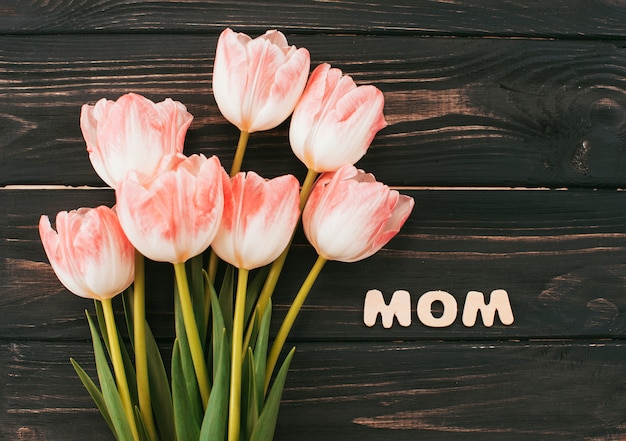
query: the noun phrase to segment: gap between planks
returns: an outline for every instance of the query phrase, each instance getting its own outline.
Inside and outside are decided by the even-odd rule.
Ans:
[[[389,187],[396,190],[423,191],[515,191],[567,191],[571,188],[565,187],[536,187],[514,186],[398,186],[390,185]],[[8,185],[0,186],[0,190],[113,190],[109,187],[81,186],[59,185],[23,185],[25,184],[13,185]],[[624,191],[624,188],[615,188],[614,191]]]

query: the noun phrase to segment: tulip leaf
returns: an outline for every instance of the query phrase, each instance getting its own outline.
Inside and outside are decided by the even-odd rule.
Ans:
[[[294,347],[288,354],[279,371],[270,390],[266,401],[258,421],[250,438],[249,441],[264,441],[273,439],[275,429],[279,410],[282,393],[291,360],[295,351]]]
[[[225,319],[221,309],[219,300],[217,298],[215,291],[212,291],[211,296],[212,331],[213,337],[213,376],[215,377],[217,373],[217,368],[219,365],[220,360],[219,355],[221,350],[220,348],[222,341],[218,336],[221,336],[222,330],[226,330],[225,341],[227,347],[230,347],[230,341],[228,332],[226,329]]]
[[[87,317],[89,324],[93,345],[96,362],[96,367],[103,397],[114,428],[114,433],[118,441],[133,441],[133,436],[129,422],[124,411],[123,405],[112,374],[110,370],[102,344],[95,325],[88,312]]]
[[[214,340],[221,340],[216,346],[220,349],[216,358],[217,370],[214,379],[214,384],[208,402],[200,433],[200,441],[219,441],[224,440],[226,432],[229,401],[229,391],[230,365],[228,345],[226,335],[226,330],[222,328],[221,338],[218,338],[218,333],[213,334]]]
[[[140,440],[144,441],[152,441],[145,426],[143,418],[140,410],[138,406],[134,406],[134,414]]]
[[[264,395],[264,384],[266,373],[267,352],[268,348],[271,317],[272,304],[270,300],[264,311],[261,321],[257,338],[254,350],[255,370],[256,393],[259,409],[263,407]]]
[[[190,259],[187,264],[188,268],[187,275],[188,273],[190,279],[189,284],[194,312],[199,335],[203,347],[205,347],[207,327],[205,320],[204,308],[205,300],[205,284],[203,264],[203,257],[201,254]]]
[[[232,334],[234,309],[235,272],[233,265],[227,265],[226,269],[220,290],[219,297],[219,301],[229,341]]]
[[[90,377],[78,363],[71,357],[70,361],[81,381],[90,395],[112,432],[115,433],[115,427],[114,427],[107,409],[105,400],[100,390]]]
[[[248,347],[242,370],[242,390],[241,394],[242,412],[241,420],[242,430],[245,434],[244,439],[248,439],[257,423],[259,415],[259,410],[257,396],[257,391],[255,373],[255,360],[251,348]]]
[[[256,306],[259,295],[262,288],[269,272],[269,265],[259,269],[252,280],[248,285],[246,296],[245,317],[245,323],[249,323],[250,317]]]
[[[177,287],[175,290],[175,318],[176,338],[178,342],[179,359],[181,376],[177,380],[183,380],[186,388],[189,401],[189,411],[193,413],[195,419],[198,423],[202,421],[203,413],[203,407],[190,349],[188,341]]]
[[[176,438],[181,441],[197,440],[200,432],[200,427],[196,418],[192,410],[194,406],[190,401],[185,376],[182,365],[182,357],[178,337],[175,341],[172,356],[172,385],[173,403],[176,426],[175,424]]]
[[[175,439],[175,430],[174,413],[169,382],[162,358],[153,335],[146,323],[146,347],[151,399],[155,420],[157,426],[162,440],[171,440]]]

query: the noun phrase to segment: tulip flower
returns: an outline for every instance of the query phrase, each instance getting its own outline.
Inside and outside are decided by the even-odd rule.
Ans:
[[[239,269],[231,338],[231,377],[229,403],[228,441],[238,441],[240,425],[241,373],[241,357],[243,346],[244,313],[246,301],[247,281],[249,270],[264,266],[276,259],[289,244],[300,214],[299,182],[293,175],[285,175],[270,180],[266,180],[254,172],[238,172],[224,187],[224,211],[219,231],[212,245],[213,250],[217,256]]]
[[[116,190],[117,210],[121,224],[131,242],[145,256],[156,261],[175,263],[181,263],[203,252],[211,243],[218,229],[223,209],[222,181],[227,181],[227,176],[216,156],[207,159],[204,155],[193,155],[189,157],[178,155],[164,157],[161,167],[166,169],[158,174],[151,180],[137,172],[130,172],[125,180],[121,181]]]
[[[346,262],[356,262],[372,255],[396,235],[412,211],[415,201],[411,198],[400,194],[375,180],[374,176],[357,169],[348,163],[337,171],[322,174],[315,184],[302,214],[302,221],[305,234],[318,253],[318,257],[294,299],[285,317],[275,338],[268,356],[265,383],[266,390],[283,346],[300,310],[325,263],[330,260]]]
[[[379,250],[395,236],[410,214],[414,205],[414,200],[410,197],[403,195],[381,183],[376,181],[373,175],[364,172],[350,165],[346,165],[336,172],[321,175],[312,191],[302,217],[303,227],[307,238],[321,256],[328,260],[347,262],[353,262],[367,258]]]
[[[219,231],[212,245],[213,249],[220,258],[238,268],[253,269],[266,265],[278,257],[288,244],[299,217],[299,183],[293,175],[285,175],[267,181],[254,172],[239,172],[224,187],[224,213]]]
[[[92,165],[101,179],[111,187],[116,188],[120,181],[124,179],[127,173],[134,170],[151,177],[156,171],[162,158],[166,155],[182,152],[185,136],[193,118],[182,103],[169,99],[156,103],[138,94],[130,93],[122,96],[116,101],[101,99],[94,105],[83,105],[81,111],[80,124]]]
[[[356,86],[352,78],[336,68],[331,68],[329,64],[321,64],[312,73],[305,90],[295,109],[290,123],[289,138],[293,153],[310,169],[319,173],[335,171],[345,164],[354,164],[365,154],[377,132],[387,125],[383,114],[384,100],[382,92],[377,88],[371,85]]]
[[[67,289],[79,296],[100,301],[102,306],[109,338],[111,360],[115,371],[118,388],[128,423],[135,439],[139,439],[127,380],[123,365],[121,350],[115,323],[111,299],[131,285],[134,274],[135,250],[125,235],[114,210],[105,206],[94,208],[82,208],[68,212],[64,211],[58,213],[56,219],[56,233],[52,228],[48,216],[41,216],[39,224],[40,236],[46,253],[53,269],[60,280]]]
[[[56,217],[56,232],[52,227],[48,216],[41,216],[39,223],[39,232],[44,249],[54,271],[61,282],[69,291],[81,297],[102,300],[112,298],[129,287],[133,280],[134,268],[134,249],[124,233],[114,210],[103,205],[96,208],[81,208],[77,210],[59,212]]]
[[[225,29],[219,37],[216,51],[213,74],[213,93],[219,109],[226,119],[244,132],[250,133],[272,129],[284,121],[292,112],[305,87],[310,67],[310,57],[307,49],[289,46],[284,34],[275,30],[268,31],[263,35],[253,39],[242,33],[236,33],[230,29]]]

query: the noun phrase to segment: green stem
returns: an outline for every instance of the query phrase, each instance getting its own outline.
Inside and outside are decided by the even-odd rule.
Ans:
[[[273,343],[268,357],[265,382],[265,390],[267,391],[268,386],[279,356],[281,352],[288,335],[291,330],[299,312],[313,285],[327,260],[319,255],[316,261],[302,285],[295,298],[285,318],[282,323],[277,335]]]
[[[240,172],[250,133],[246,131],[241,131],[240,134],[230,173],[230,178]],[[214,283],[218,265],[219,259],[213,250],[210,250],[209,261],[207,269],[207,273],[212,283]]]
[[[133,295],[133,315],[135,362],[137,386],[139,406],[142,417],[151,440],[156,441],[158,438],[153,417],[149,385],[149,378],[147,361],[145,315],[145,265],[144,256],[136,250],[135,253],[135,271]]]
[[[204,409],[206,409],[210,393],[210,387],[208,381],[208,373],[194,312],[186,274],[185,264],[184,263],[174,263],[176,279],[178,288],[186,335],[188,340],[194,368],[199,388]]]
[[[290,242],[282,253],[272,264],[258,300],[259,315],[262,316],[265,309],[273,293],[283,268],[293,240],[293,234]],[[317,177],[317,172],[309,169],[306,177],[300,191],[300,210],[302,211],[307,201]]]
[[[133,435],[133,438],[138,441],[139,437],[134,414],[133,405],[131,399],[120,347],[111,299],[105,299],[101,301],[103,309],[110,348],[111,362],[113,366],[119,393],[123,404],[125,413]]]
[[[235,175],[240,171],[248,141],[249,137],[249,132],[245,131],[241,131],[238,143],[230,173],[231,177]]]
[[[249,270],[241,268],[238,271],[238,279],[233,324],[231,362],[230,398],[229,409],[228,436],[228,441],[239,441],[241,421],[240,422],[241,408],[242,347],[243,341],[243,331],[245,315],[245,307],[248,276]]]
[[[301,188],[300,195],[300,210],[302,211],[304,208],[312,190],[314,184],[318,175],[318,173],[311,169],[308,169],[305,179]]]

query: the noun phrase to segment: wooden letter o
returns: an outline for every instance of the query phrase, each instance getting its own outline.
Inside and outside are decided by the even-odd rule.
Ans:
[[[457,317],[458,307],[456,300],[452,295],[444,291],[430,291],[423,294],[419,299],[417,305],[417,315],[420,322],[426,326],[438,328],[452,325]],[[439,317],[435,317],[432,312],[432,304],[437,301],[440,301],[443,305],[443,314]]]

